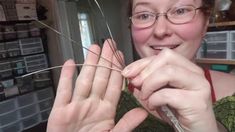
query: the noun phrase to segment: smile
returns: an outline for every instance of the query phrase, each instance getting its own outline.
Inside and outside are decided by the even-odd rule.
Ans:
[[[157,50],[161,50],[165,48],[174,49],[178,47],[180,45],[158,45],[156,46],[150,46],[152,49]]]

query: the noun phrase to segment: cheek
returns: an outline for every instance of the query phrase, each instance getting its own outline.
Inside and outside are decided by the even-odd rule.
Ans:
[[[131,31],[132,33],[132,37],[135,44],[140,45],[144,45],[148,40],[151,35],[151,30],[149,29],[139,29],[132,27]]]
[[[201,40],[202,36],[203,37],[206,26],[205,23],[201,22],[202,23],[198,22],[195,22],[197,23],[191,23],[180,26],[177,28],[177,32],[178,34],[183,40],[188,41],[194,41]]]

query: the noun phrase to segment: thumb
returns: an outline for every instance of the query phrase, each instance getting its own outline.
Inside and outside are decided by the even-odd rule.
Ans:
[[[121,132],[119,131],[125,132],[129,132],[136,128],[139,124],[143,122],[148,115],[148,114],[144,109],[140,108],[135,108],[131,110],[124,115],[118,122],[113,129],[112,132]]]

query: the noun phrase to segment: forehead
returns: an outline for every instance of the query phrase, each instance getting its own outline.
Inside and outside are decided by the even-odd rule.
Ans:
[[[172,6],[176,4],[181,5],[201,5],[202,1],[203,0],[133,0],[133,7],[135,7],[139,5],[154,6]]]

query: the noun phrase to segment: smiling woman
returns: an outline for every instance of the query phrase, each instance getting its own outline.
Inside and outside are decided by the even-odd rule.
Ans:
[[[84,65],[76,81],[75,88],[73,89],[72,81],[73,75],[75,69],[74,62],[70,60],[65,63],[62,70],[55,103],[50,116],[48,124],[48,131],[80,131],[78,132],[97,131],[127,132],[132,131],[171,131],[212,132],[225,131],[224,124],[229,130],[234,131],[233,124],[233,120],[227,124],[222,123],[232,119],[220,120],[223,125],[217,122],[216,117],[224,117],[222,116],[216,116],[213,110],[213,103],[223,98],[221,102],[234,102],[234,96],[232,95],[235,91],[235,77],[229,74],[202,69],[194,63],[194,58],[197,51],[206,32],[209,21],[209,16],[214,6],[215,0],[134,0],[130,0],[130,30],[134,46],[141,58],[127,66],[121,71],[110,70],[113,68],[118,68],[122,67],[120,62],[115,54],[118,54],[122,61],[124,56],[118,51],[112,49],[112,45],[116,45],[113,41],[109,39],[105,41],[102,50],[96,45],[91,45],[90,50],[97,54],[95,55],[89,52],[84,64],[92,65],[91,67]],[[169,107],[177,119],[172,121],[165,117],[163,106]],[[124,78],[128,80],[131,93],[125,91],[121,91]],[[217,113],[225,109],[216,104]],[[182,129],[172,128],[177,121]],[[97,56],[98,54],[110,61],[105,61]],[[93,65],[102,65],[104,67],[96,67]],[[146,119],[149,112],[152,116]]]

